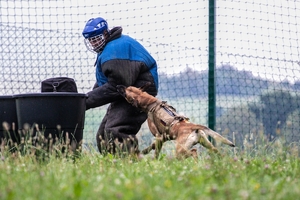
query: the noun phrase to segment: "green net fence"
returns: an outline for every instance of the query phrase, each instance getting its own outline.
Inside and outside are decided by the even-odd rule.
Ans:
[[[193,0],[188,1],[178,0],[167,1],[147,0],[134,1],[128,0],[95,1],[89,0],[74,1],[68,0],[32,0],[22,1],[0,0],[0,95],[40,92],[42,80],[53,77],[62,76],[74,78],[80,93],[86,93],[91,89],[95,81],[95,55],[86,50],[81,33],[86,21],[91,18],[101,16],[107,20],[110,27],[122,26],[124,34],[130,35],[144,45],[157,61],[159,69],[159,98],[167,101],[180,113],[189,117],[191,121],[207,125],[208,107],[208,0],[197,1]],[[215,12],[216,50],[216,130],[230,139],[243,149],[246,141],[261,139],[271,140],[279,137],[289,144],[299,144],[300,118],[300,59],[299,39],[300,1],[248,0],[239,0],[225,1],[217,0]],[[97,129],[106,110],[106,106],[86,111],[84,135],[85,142],[94,142]],[[152,137],[145,123],[139,134],[141,145],[148,144]]]

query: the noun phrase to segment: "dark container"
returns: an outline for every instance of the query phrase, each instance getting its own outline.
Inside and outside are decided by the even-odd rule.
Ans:
[[[8,139],[10,138],[15,142],[19,141],[18,133],[17,118],[16,107],[15,100],[12,95],[6,95],[4,96],[0,96],[0,142],[5,138]],[[6,126],[6,128],[3,126],[5,122]]]
[[[50,132],[52,136],[65,137],[67,132],[70,139],[78,143],[82,140],[83,136],[83,132],[85,119],[86,101],[87,96],[86,94],[66,92],[44,92],[42,93],[31,93],[14,95],[16,103],[16,108],[18,120],[18,125],[19,129],[24,129],[24,125],[28,125],[36,130],[33,126],[37,125],[40,131],[44,133],[45,137],[49,137]]]

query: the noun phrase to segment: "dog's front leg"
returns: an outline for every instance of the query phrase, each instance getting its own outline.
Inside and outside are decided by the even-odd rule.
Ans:
[[[153,135],[155,138],[155,132],[157,129],[155,131],[155,124],[153,122],[153,114],[152,116],[149,112],[148,114],[148,118],[147,120],[148,126],[150,130],[150,131]],[[155,149],[155,141],[153,141],[148,147],[143,150],[142,151],[143,154],[148,154],[150,151]]]
[[[148,154],[151,150],[155,150],[155,158],[158,158],[163,145],[163,140],[162,138],[158,138],[156,137],[154,141],[146,148],[143,150],[142,151],[143,154]]]
[[[163,138],[161,137],[156,137],[155,140],[155,158],[157,159],[158,158],[162,148],[163,144]]]
[[[164,142],[163,137],[158,130],[155,124],[152,119],[153,116],[152,115],[148,115],[148,120],[147,118],[148,126],[151,132],[155,138],[155,141],[152,142],[150,146],[149,146],[141,152],[144,154],[148,154],[151,150],[155,150],[155,156],[157,159],[162,148],[162,146]]]
[[[147,154],[153,149],[155,149],[155,141],[153,141],[148,147],[143,150],[142,149],[142,154]]]

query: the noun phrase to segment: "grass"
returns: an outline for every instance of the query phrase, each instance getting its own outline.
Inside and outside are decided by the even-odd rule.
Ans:
[[[224,157],[217,157],[210,155],[205,149],[200,149],[199,160],[192,159],[178,160],[167,154],[162,154],[158,160],[153,159],[151,154],[140,158],[127,157],[120,158],[109,155],[104,157],[98,153],[96,149],[92,147],[88,150],[83,149],[80,154],[75,155],[69,151],[62,153],[55,147],[61,147],[61,144],[53,144],[56,151],[47,152],[42,149],[37,149],[29,144],[22,149],[11,152],[8,148],[2,148],[0,164],[0,199],[44,199],[119,199],[126,200],[183,199],[187,200],[198,199],[204,200],[217,199],[262,199],[266,200],[289,199],[297,199],[300,195],[300,160],[296,151],[277,142],[272,143],[258,146],[254,149],[232,149],[228,147],[219,146]]]

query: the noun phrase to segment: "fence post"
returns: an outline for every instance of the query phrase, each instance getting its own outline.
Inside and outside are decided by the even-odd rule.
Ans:
[[[215,6],[216,0],[209,0],[208,26],[208,55],[208,85],[208,127],[214,130],[215,130],[216,116],[216,94],[215,89],[216,91],[215,80]],[[212,138],[210,138],[210,141],[212,141]]]

